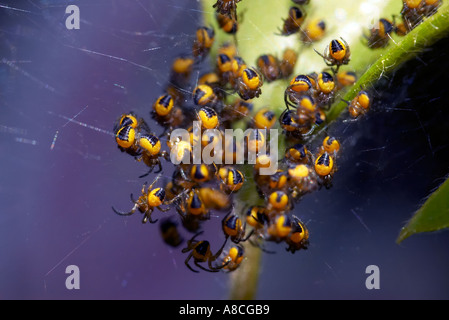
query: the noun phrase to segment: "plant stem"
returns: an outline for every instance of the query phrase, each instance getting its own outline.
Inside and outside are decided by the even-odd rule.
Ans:
[[[259,267],[261,263],[262,252],[259,248],[249,245],[244,245],[246,259],[239,268],[239,269],[232,273],[230,279],[230,293],[229,298],[232,300],[252,300],[256,298],[259,276]]]

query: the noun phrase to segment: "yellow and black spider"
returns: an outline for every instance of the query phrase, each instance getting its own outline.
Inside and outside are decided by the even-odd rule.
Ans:
[[[337,70],[334,72],[337,72],[340,66],[348,64],[350,60],[350,48],[347,42],[343,38],[339,38],[342,40],[337,39],[333,39],[325,49],[323,54],[322,54],[315,50],[315,52],[321,56],[324,60],[327,66],[337,66]]]
[[[389,41],[391,37],[391,33],[396,30],[398,30],[394,23],[382,17],[378,22],[375,27],[370,30],[368,35],[364,35],[368,43],[368,47],[374,49],[379,48],[383,48],[388,45]]]
[[[298,75],[290,81],[289,85],[286,89],[284,93],[284,101],[287,108],[291,107],[295,108],[299,100],[303,95],[310,94],[313,92],[315,81],[312,76],[306,75]]]
[[[208,54],[215,40],[215,33],[214,29],[204,26],[197,29],[196,33],[196,37],[193,44],[192,50],[193,56],[199,59],[199,61],[203,60]]]
[[[241,77],[238,78],[236,82],[236,88],[240,98],[246,101],[260,96],[261,92],[262,94],[261,88],[263,84],[262,76],[253,68],[247,68],[243,70]]]
[[[252,235],[254,230],[245,235],[246,223],[242,223],[242,221],[236,214],[232,214],[232,210],[223,218],[222,223],[222,228],[226,238],[230,238],[232,242],[237,244],[245,241]]]
[[[199,232],[192,237],[187,243],[187,247],[182,250],[182,254],[191,251],[185,261],[185,265],[193,272],[198,273],[199,271],[194,269],[189,265],[189,261],[193,258],[196,266],[201,269],[208,272],[217,272],[223,268],[227,265],[226,263],[218,266],[213,266],[213,262],[220,256],[227,241],[225,240],[221,248],[214,254],[212,254],[209,241],[206,240],[198,241],[194,239],[204,232]],[[206,268],[199,263],[208,262],[208,268]]]
[[[305,13],[302,12],[300,8],[296,7],[290,7],[287,19],[284,19],[284,23],[282,29],[283,30],[280,30],[282,36],[289,36],[296,33],[301,29],[301,25],[302,25],[305,19]]]
[[[280,63],[276,57],[274,55],[270,54],[264,54],[260,56],[259,56],[256,62],[257,66],[258,69],[268,83],[276,80],[280,78],[281,76]]]
[[[324,20],[320,18],[316,18],[312,20],[311,20],[302,31],[301,36],[301,40],[307,44],[308,44],[319,41],[320,40],[324,37],[326,29],[326,24]]]
[[[284,241],[289,245],[286,250],[292,253],[296,253],[295,252],[302,249],[305,250],[308,248],[309,242],[309,233],[307,228],[303,222],[297,217],[293,215],[292,218],[292,228],[290,233]]]
[[[349,102],[350,101],[345,101],[348,105],[348,111],[352,118],[357,118],[362,115],[366,113],[369,109],[371,104],[371,100],[369,95],[365,90],[361,90],[353,100]]]
[[[142,195],[135,201],[131,193],[131,199],[134,204],[133,208],[129,212],[125,212],[119,211],[113,207],[112,208],[115,213],[122,216],[129,216],[134,214],[138,210],[144,215],[142,223],[155,223],[159,220],[154,220],[150,217],[155,208],[163,212],[169,211],[170,207],[164,208],[160,207],[163,205],[170,205],[179,198],[177,197],[169,201],[165,201],[165,192],[164,188],[156,187],[158,188],[153,188],[154,186],[161,176],[158,176],[148,188],[146,188],[147,184],[145,183],[142,187],[141,191]]]
[[[222,265],[224,265],[223,270],[229,272],[236,270],[241,264],[244,259],[244,249],[242,246],[238,245],[236,246],[232,246],[227,252],[224,257],[222,261]]]

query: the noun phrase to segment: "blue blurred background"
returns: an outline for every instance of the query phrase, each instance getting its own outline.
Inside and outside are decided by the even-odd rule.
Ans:
[[[150,122],[149,112],[153,102],[163,91],[173,59],[176,55],[190,51],[195,28],[201,25],[198,2],[193,0],[35,1],[0,1],[0,4],[0,299],[227,299],[229,274],[193,273],[184,266],[185,254],[164,244],[156,225],[142,225],[138,216],[123,218],[112,213],[111,205],[124,210],[130,208],[129,193],[138,193],[143,181],[137,177],[146,171],[144,166],[117,150],[112,134],[113,124],[121,113],[133,111],[148,120],[152,129],[160,133],[160,128]],[[448,171],[449,155],[448,120],[446,80],[442,71],[448,64],[448,42],[446,38],[420,60],[413,61],[377,86],[375,111],[359,122],[341,122],[330,128],[329,133],[342,138],[343,148],[333,188],[311,194],[295,207],[295,213],[308,223],[311,242],[309,250],[291,255],[282,246],[268,245],[278,253],[263,258],[257,299],[449,299],[449,232],[442,232],[412,236],[400,245],[394,244],[399,230],[430,192],[442,182]],[[81,14],[81,30],[65,29],[65,8],[70,4],[78,4]],[[221,245],[220,216],[214,215],[207,225],[205,237],[211,241],[213,250]],[[77,264],[81,273],[81,290],[66,290],[65,267]],[[380,267],[380,290],[367,290],[365,268],[373,264]],[[164,163],[164,174],[170,176],[171,164]]]

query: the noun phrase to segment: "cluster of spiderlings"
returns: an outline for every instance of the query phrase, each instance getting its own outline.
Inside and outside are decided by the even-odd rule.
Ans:
[[[323,54],[317,52],[323,59],[325,63],[330,69],[319,73],[301,74],[294,77],[290,82],[289,86],[285,89],[284,98],[286,109],[280,117],[280,124],[288,138],[301,139],[313,131],[316,126],[322,124],[326,119],[325,113],[334,101],[338,91],[347,86],[353,85],[356,81],[356,74],[350,71],[338,71],[340,66],[348,64],[350,60],[350,47],[343,38],[339,39],[333,39],[325,49]],[[368,109],[368,106],[364,105],[363,110]]]
[[[307,249],[309,242],[309,233],[305,224],[297,216],[290,214],[294,203],[299,201],[303,196],[317,190],[322,187],[331,188],[332,178],[336,170],[335,162],[340,149],[340,142],[333,137],[327,136],[322,144],[314,154],[303,144],[297,143],[286,149],[285,156],[279,164],[277,172],[272,175],[259,175],[259,169],[263,166],[256,164],[254,171],[254,178],[259,194],[266,200],[264,205],[251,206],[246,213],[246,223],[253,228],[250,234],[245,238],[241,236],[237,239],[247,239],[264,250],[263,241],[287,244],[286,250],[293,253],[298,250]]]
[[[370,48],[382,48],[388,45],[390,39],[393,32],[400,36],[404,36],[417,26],[427,17],[429,17],[436,13],[438,9],[442,4],[442,0],[402,0],[403,4],[403,7],[400,13],[401,15],[401,22],[397,24],[395,15],[392,20],[381,18],[369,31],[369,33],[364,35]]]
[[[114,128],[116,135],[116,140],[118,147],[122,152],[126,152],[135,157],[137,161],[142,161],[152,169],[157,165],[159,166],[159,173],[162,169],[162,168],[159,158],[162,157],[168,160],[168,153],[164,151],[161,151],[161,140],[153,133],[151,133],[148,126],[143,119],[138,119],[136,115],[132,113],[128,113],[121,116]]]
[[[143,214],[142,223],[157,223],[153,216],[154,209],[164,212],[174,208],[178,216],[164,217],[159,224],[162,237],[165,243],[173,247],[179,247],[184,241],[179,229],[180,223],[185,230],[194,234],[181,251],[188,254],[184,263],[191,271],[199,272],[190,265],[191,259],[197,268],[210,272],[237,270],[244,258],[244,248],[240,243],[247,242],[266,251],[264,242],[285,243],[287,251],[294,252],[309,247],[309,232],[305,224],[291,212],[293,205],[305,195],[321,188],[331,186],[340,147],[339,141],[333,137],[326,137],[320,147],[313,153],[301,141],[317,126],[325,121],[325,110],[329,108],[339,90],[356,83],[356,75],[349,71],[339,71],[340,66],[350,63],[350,47],[343,38],[332,40],[321,55],[328,69],[322,72],[295,76],[285,90],[284,98],[286,109],[279,118],[280,126],[290,144],[274,175],[263,175],[259,172],[271,164],[270,150],[263,149],[270,137],[265,129],[273,129],[278,119],[270,107],[264,107],[254,113],[252,100],[261,96],[263,83],[291,78],[298,57],[295,50],[289,48],[284,51],[281,58],[268,54],[260,55],[253,68],[237,55],[237,47],[229,43],[222,44],[217,51],[215,70],[203,73],[196,79],[191,75],[199,70],[215,42],[215,31],[209,27],[199,27],[196,32],[191,53],[179,56],[173,62],[169,83],[162,94],[152,103],[151,118],[165,130],[160,137],[156,136],[145,121],[132,113],[122,115],[114,126],[118,148],[146,165],[150,169],[142,177],[149,175],[156,166],[162,172],[161,158],[178,163],[169,181],[163,186],[157,186],[161,174],[148,186],[144,183],[137,201],[131,194],[132,208],[128,213],[113,208],[114,213],[127,217],[138,211]],[[240,191],[247,179],[237,163],[237,152],[242,149],[256,154],[253,176],[258,193],[264,203],[251,206],[237,213],[232,203],[234,195]],[[281,35],[289,35],[302,31],[300,38],[307,43],[315,41],[322,37],[325,27],[323,20],[313,20],[311,27],[294,29],[303,15],[301,9],[292,6]],[[236,6],[239,0],[219,0],[215,5],[217,22],[228,34],[235,34],[238,29]],[[202,234],[204,225],[211,217],[211,212],[218,213],[223,212],[222,229],[225,239],[220,248],[214,253],[208,240],[196,240]],[[237,121],[245,119],[250,132],[242,144],[227,145],[220,136]],[[348,105],[349,114],[355,118],[365,113],[370,107],[369,94],[362,90]],[[198,146],[203,154],[206,149],[213,156],[222,158],[222,163],[193,163],[193,151]],[[185,128],[189,134],[188,139],[170,139],[174,129]],[[200,124],[200,130],[195,130],[192,125],[195,120]],[[161,141],[166,139],[168,150],[164,150]],[[296,4],[303,5],[309,2],[296,0]],[[221,165],[230,159],[233,164]],[[215,153],[222,148],[223,154]],[[295,22],[288,19],[300,19]]]
[[[217,71],[203,74],[192,88],[192,73],[200,68],[200,64],[207,56],[214,42],[214,29],[206,27],[199,27],[196,32],[191,54],[181,55],[173,61],[169,84],[163,94],[154,101],[151,112],[152,119],[164,128],[165,138],[169,138],[173,130],[177,128],[189,129],[190,141],[168,139],[167,145],[169,150],[162,150],[161,138],[152,133],[147,123],[132,113],[122,115],[115,125],[116,141],[118,148],[150,167],[147,175],[157,166],[156,174],[162,171],[161,157],[170,160],[169,155],[180,161],[188,157],[191,161],[193,148],[197,143],[203,149],[215,141],[216,137],[203,130],[216,128],[220,133],[234,121],[248,116],[252,110],[252,103],[248,100],[261,95],[262,78],[256,69],[247,66],[244,61],[235,55],[236,48],[231,46],[223,46],[217,62]],[[202,233],[202,224],[210,218],[210,211],[230,211],[233,196],[242,186],[245,180],[244,174],[233,166],[180,163],[175,169],[171,179],[164,187],[157,185],[160,175],[148,187],[145,183],[137,200],[131,194],[132,208],[127,212],[122,212],[113,207],[114,212],[122,216],[129,216],[138,211],[143,214],[142,223],[157,223],[153,213],[155,209],[164,212],[174,207],[180,219],[173,217],[164,217],[159,224],[163,240],[169,245],[175,247],[185,242],[178,228],[179,219],[186,230],[196,235],[188,241],[182,252],[189,253],[185,262],[190,269],[196,272],[189,264],[192,258],[195,265],[202,270],[215,272],[221,269],[229,271],[235,270],[243,259],[243,247],[236,245],[224,250],[228,236],[221,247],[213,255],[209,242],[195,240]],[[217,2],[217,10],[221,15],[221,19],[230,19],[236,23],[235,3],[227,1]],[[231,105],[225,104],[228,92],[237,92],[242,98]],[[200,121],[201,127],[199,133],[194,131],[191,125],[194,121]],[[207,262],[209,267],[204,267],[200,262]]]

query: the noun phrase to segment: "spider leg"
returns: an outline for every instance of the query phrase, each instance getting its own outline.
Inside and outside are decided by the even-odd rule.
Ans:
[[[279,36],[286,36],[289,34],[285,34],[281,28],[279,27],[277,28],[279,33],[274,33],[274,35]]]
[[[192,249],[193,248],[193,244],[196,243],[195,238],[199,235],[203,233],[203,231],[201,231],[197,233],[189,240],[188,239],[187,245],[188,246],[181,251],[184,253]]]
[[[193,241],[197,236],[201,235],[204,231],[201,231],[197,233],[192,237],[193,238],[189,241]]]
[[[284,100],[285,106],[286,106],[289,111],[290,109],[290,104],[287,99],[287,90],[284,94]]]
[[[314,156],[309,149],[308,151],[307,149],[307,155],[306,155],[308,159],[308,163],[314,163]]]
[[[291,244],[286,248],[285,248],[287,252],[292,252],[290,253],[294,254],[296,250],[296,248],[294,248]]]
[[[350,48],[347,42],[341,37],[340,38],[343,42],[345,45],[347,52],[348,57],[350,54]]]
[[[215,261],[221,254],[227,242],[228,238],[226,238],[223,244],[219,250],[218,250],[216,254],[211,257],[210,259],[212,259],[212,261]]]
[[[151,217],[152,211],[153,213],[154,208],[150,208],[149,210],[144,213],[144,217],[142,221],[143,225],[144,224],[148,222],[150,222],[152,224],[156,223],[158,220],[159,219],[153,220]]]
[[[135,156],[135,160],[140,162],[140,160],[141,162],[143,158],[139,150],[139,154]]]
[[[162,132],[158,137],[163,139],[170,140],[170,133],[173,129],[174,128],[170,125],[171,126],[164,126],[164,128]]]
[[[156,222],[160,219],[152,220],[152,219],[150,216],[148,221],[152,224],[158,223]]]
[[[138,203],[135,203],[133,209],[132,207],[131,211],[127,212],[123,212],[118,210],[113,207],[112,208],[113,211],[117,214],[121,216],[129,216],[135,213],[135,212],[138,208],[139,207]]]
[[[324,58],[324,61],[327,66],[330,67],[334,66],[335,65],[326,58]]]
[[[172,199],[163,203],[163,204],[168,206],[175,202],[176,201],[182,196],[184,196],[187,192],[187,190],[185,190]],[[170,207],[164,208],[163,208],[159,206],[157,207],[156,208],[162,212],[166,212],[170,210],[171,209]],[[176,209],[179,214],[180,214],[183,219],[184,217],[184,215],[182,209],[179,208],[179,205]]]
[[[233,210],[233,208],[231,208],[231,210],[226,214],[222,220],[222,226],[224,222],[232,212]]]
[[[162,208],[159,206],[157,207],[156,207],[159,211],[164,212],[166,212],[170,210],[172,208],[168,207],[166,208]]]
[[[145,195],[145,191],[147,184],[147,182],[145,182],[142,187],[141,191],[142,195]]]
[[[148,172],[140,176],[139,177],[139,178],[143,178],[149,175],[152,171],[154,167],[151,167]]]
[[[312,134],[315,129],[316,125],[312,125],[312,126],[308,132],[302,134],[302,135],[304,138],[308,137]],[[305,125],[304,127],[306,127]]]
[[[288,101],[288,95],[287,90],[285,90],[284,95],[284,102],[288,110],[290,110],[290,108],[288,107],[296,108],[294,104],[290,101]]]
[[[194,263],[197,267],[205,271],[210,272],[218,272],[218,270],[215,270],[213,267],[212,269],[210,265],[211,263],[209,259],[209,268],[211,269],[208,269],[199,264],[199,261],[195,260]]]
[[[173,203],[178,200],[181,196],[183,196],[187,194],[188,190],[185,190],[172,199],[168,201],[164,202],[164,205],[169,205]]]
[[[162,165],[159,159],[157,160],[158,170],[156,171],[153,172],[155,173],[160,173],[162,170]]]
[[[139,126],[147,132],[151,132],[149,125],[146,123],[147,122],[141,119],[139,122]]]
[[[183,248],[181,252],[184,253],[189,252],[187,251],[191,250],[191,246],[190,239],[187,244],[187,247],[185,248]]]
[[[161,175],[159,174],[148,188],[148,190],[154,189],[153,188],[153,187],[156,183],[161,177]]]
[[[315,49],[313,50],[324,59],[326,59],[324,55],[319,52]]]
[[[185,261],[185,265],[193,272],[198,273],[200,272],[192,268],[189,264],[189,260],[192,258],[193,254],[192,251],[188,256]]]
[[[187,215],[186,210],[186,198],[184,197],[182,197],[180,201],[176,205],[176,210],[183,220],[185,219]],[[184,196],[185,195],[184,192],[180,194]],[[176,195],[175,199],[177,197]]]
[[[247,236],[242,239],[239,239],[239,242],[243,242],[246,241],[253,235],[255,230],[253,229],[252,229]]]
[[[161,155],[166,161],[170,161],[170,156],[168,152],[167,151],[163,151],[162,150]]]
[[[285,114],[288,110],[289,109],[285,109],[281,114],[279,118],[279,119],[283,119],[283,118]],[[285,93],[284,96],[285,98]]]

